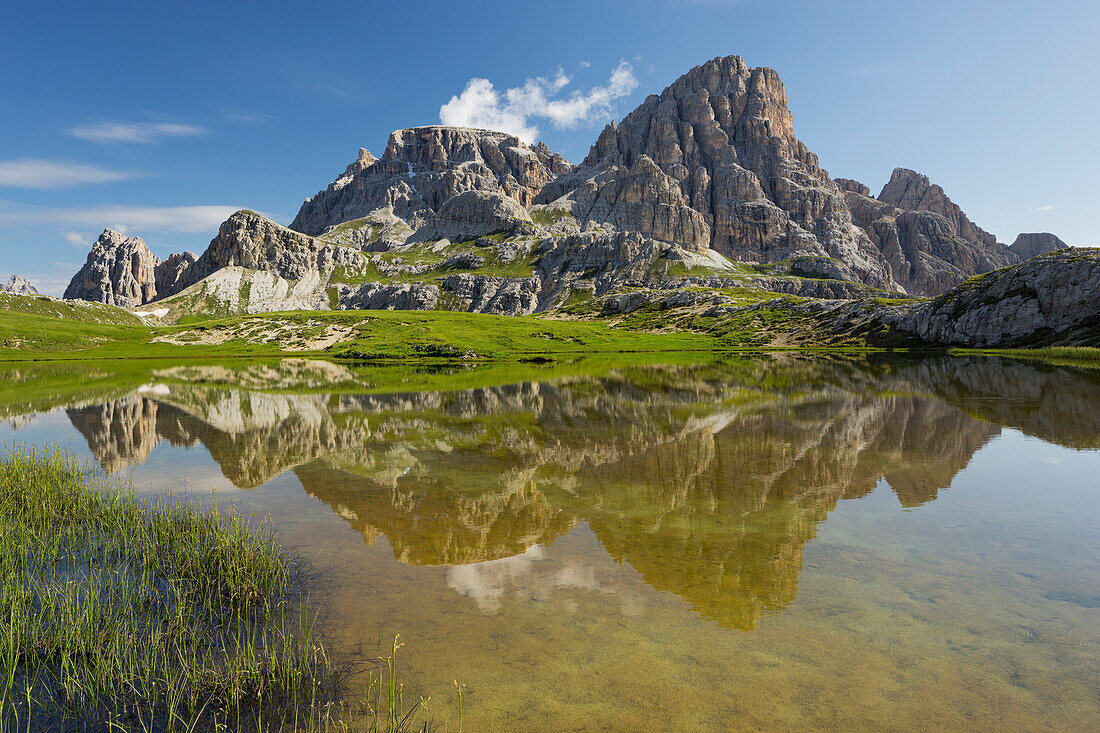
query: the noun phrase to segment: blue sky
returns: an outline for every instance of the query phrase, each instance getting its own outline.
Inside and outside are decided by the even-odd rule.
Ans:
[[[1100,245],[1100,208],[1097,201],[1100,142],[1095,133],[1100,104],[1100,7],[1096,2],[786,2],[740,1],[312,3],[29,3],[1,0],[4,42],[0,49],[0,275],[18,271],[56,295],[80,265],[97,234],[108,225],[145,238],[155,252],[203,251],[227,210],[248,207],[288,224],[302,202],[338,175],[362,146],[380,155],[390,130],[411,126],[449,120],[490,121],[531,133],[578,162],[608,118],[619,118],[693,66],[719,55],[740,54],[750,65],[775,67],[785,83],[797,133],[833,175],[857,178],[877,192],[896,165],[928,173],[979,224],[1009,243],[1019,231],[1052,231],[1074,245]]]

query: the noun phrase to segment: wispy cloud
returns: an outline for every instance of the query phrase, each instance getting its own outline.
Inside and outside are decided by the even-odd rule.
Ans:
[[[1043,205],[1035,207],[1035,211],[1050,211],[1054,209],[1056,205],[1050,204],[1046,204],[1048,205]]]
[[[28,158],[22,158],[8,161],[0,161],[0,186],[8,187],[53,190],[74,187],[80,185],[109,183],[137,178],[140,174],[63,161]]]
[[[150,144],[166,138],[199,136],[207,133],[206,129],[197,125],[169,122],[128,122],[107,120],[74,127],[67,130],[68,134],[86,140],[99,143],[125,143]]]
[[[240,123],[254,123],[275,119],[272,115],[260,112],[253,111],[237,107],[230,107],[223,110],[226,120],[231,122]]]
[[[105,206],[82,208],[22,207],[0,207],[0,225],[50,224],[92,229],[98,231],[108,227],[123,233],[132,232],[169,232],[200,233],[213,230],[233,213],[242,207],[209,205],[204,206],[150,207],[120,206]],[[73,241],[67,234],[66,239]]]
[[[612,71],[606,85],[595,86],[586,91],[577,90],[567,96],[561,96],[572,80],[560,67],[553,77],[528,78],[524,85],[499,92],[489,79],[471,78],[462,93],[453,97],[439,109],[442,124],[492,129],[510,133],[528,142],[534,142],[539,135],[536,120],[545,119],[558,128],[571,128],[600,121],[610,116],[613,102],[630,94],[638,85],[632,65],[623,59]]]
[[[96,239],[96,235],[89,233],[85,233],[74,231],[63,231],[62,234],[66,241],[79,248],[86,248],[90,243]]]

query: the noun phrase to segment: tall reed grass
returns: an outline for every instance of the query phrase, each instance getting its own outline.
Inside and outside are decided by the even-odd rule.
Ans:
[[[144,500],[88,472],[61,451],[20,448],[0,457],[0,731],[67,728],[128,730],[267,729],[316,726],[336,698],[338,678],[323,646],[315,639],[299,591],[300,566],[280,553],[270,523],[173,497]]]

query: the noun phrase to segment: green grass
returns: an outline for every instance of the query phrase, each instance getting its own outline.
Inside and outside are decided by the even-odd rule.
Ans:
[[[17,309],[0,300],[0,363],[74,359],[216,359],[303,356],[431,364],[443,362],[556,360],[608,354],[649,355],[676,352],[703,354],[745,349],[807,347],[914,346],[887,333],[832,335],[819,322],[819,316],[798,311],[799,298],[743,288],[724,288],[713,291],[755,309],[722,316],[704,316],[687,309],[664,309],[654,303],[613,322],[597,318],[600,301],[584,292],[568,299],[561,312],[573,320],[542,315],[512,317],[454,311],[298,311],[226,317],[202,316],[169,326],[146,326],[125,310],[96,304],[75,304],[70,316],[67,303],[15,296]],[[1094,361],[1082,351],[1026,349],[1015,352],[1033,358]],[[328,332],[339,337],[329,345],[319,341]]]
[[[1040,361],[1056,365],[1075,366],[1093,368],[1100,368],[1100,347],[1084,347],[1056,346],[1054,347],[1007,349],[950,349],[948,353],[963,355],[992,355]]]
[[[581,354],[674,351],[706,351],[714,346],[713,340],[705,336],[689,333],[653,334],[614,329],[603,323],[567,321],[531,316],[500,316],[451,312],[377,311],[356,313],[353,338],[332,352],[336,356],[360,359],[474,358],[481,359],[516,359]]]
[[[227,514],[169,497],[144,502],[88,473],[61,452],[20,449],[0,458],[0,717],[8,726],[85,727],[152,730],[236,728],[276,729],[285,724],[306,727],[321,719],[337,691],[337,675],[323,648],[313,636],[298,592],[300,564],[284,556],[275,543],[271,525],[231,511]]]
[[[302,311],[217,318],[170,326],[109,326],[9,312],[0,310],[0,361],[71,358],[184,358],[265,357],[289,354],[371,359],[447,359],[464,358],[518,360],[539,356],[574,355],[585,353],[652,352],[684,350],[705,351],[717,345],[711,337],[693,333],[651,334],[615,329],[602,322],[579,322],[535,316],[510,317],[460,312],[390,311]],[[330,327],[350,329],[345,338],[328,349],[291,351],[287,348]],[[286,335],[275,341],[263,341],[279,329]],[[155,341],[166,337],[181,341],[177,344]],[[202,343],[216,338],[221,343]]]
[[[550,226],[562,220],[570,218],[574,218],[570,210],[558,208],[550,208],[543,206],[537,206],[532,208],[529,212],[532,222],[541,226]]]

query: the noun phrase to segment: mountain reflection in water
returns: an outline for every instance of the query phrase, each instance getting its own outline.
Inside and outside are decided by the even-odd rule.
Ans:
[[[996,360],[947,357],[908,362],[885,359],[811,359],[784,356],[724,365],[623,367],[600,376],[568,377],[467,390],[385,394],[303,391],[276,365],[258,373],[215,366],[159,369],[153,382],[114,399],[66,408],[67,415],[103,468],[112,473],[144,462],[160,440],[176,446],[204,445],[227,479],[241,489],[258,486],[287,471],[371,543],[384,534],[401,564],[449,566],[447,584],[490,614],[518,578],[535,594],[554,587],[598,589],[598,581],[582,568],[540,567],[542,548],[584,523],[613,558],[634,568],[652,588],[677,594],[701,617],[730,628],[753,629],[763,615],[780,611],[795,599],[805,546],[840,500],[862,497],[885,481],[904,508],[921,506],[949,487],[974,454],[1005,426],[1074,448],[1100,448],[1100,381],[1094,373]],[[322,383],[355,383],[340,365],[296,362],[297,377],[321,370]]]

